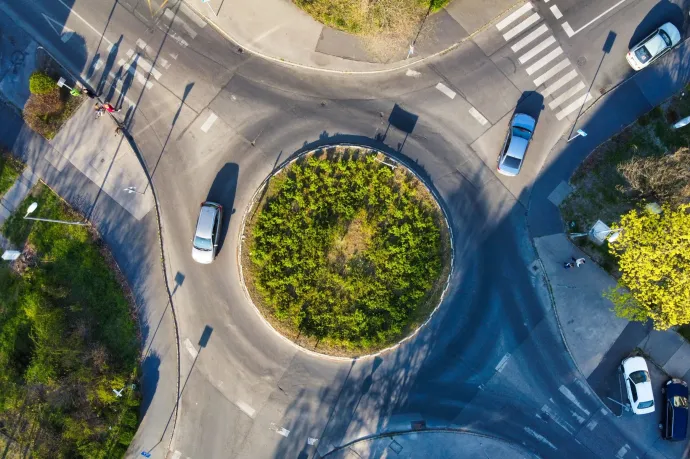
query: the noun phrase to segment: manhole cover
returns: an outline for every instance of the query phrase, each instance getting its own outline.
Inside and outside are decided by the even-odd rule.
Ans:
[[[397,442],[398,441],[393,440],[389,446],[389,448],[393,450],[396,454],[399,454],[402,450],[403,449],[402,445]]]
[[[582,56],[577,59],[577,65],[580,67],[584,66],[587,62],[587,59],[583,56]]]

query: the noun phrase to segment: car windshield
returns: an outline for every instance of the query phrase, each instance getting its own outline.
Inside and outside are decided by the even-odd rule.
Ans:
[[[504,165],[510,168],[515,169],[519,168],[521,161],[521,160],[510,155],[506,156],[503,162]]]
[[[645,63],[651,59],[651,55],[645,46],[642,46],[636,50],[635,53],[636,56],[639,61],[644,64]]]
[[[531,133],[532,132],[527,129],[518,126],[514,126],[513,129],[513,136],[518,137],[520,137],[529,140],[531,137]]]
[[[671,40],[667,33],[665,31],[661,30],[660,29],[659,34],[665,43],[666,45],[670,47],[672,44]]]
[[[200,250],[208,251],[212,250],[213,245],[211,239],[208,239],[197,236],[195,236],[194,241],[194,247]]]
[[[686,397],[680,396],[674,396],[673,399],[673,406],[676,407],[688,409],[688,400]]]
[[[630,379],[636,384],[646,382],[650,380],[648,372],[643,370],[638,370],[630,374]]]
[[[649,400],[651,401],[640,402],[638,405],[638,409],[651,408],[654,404],[653,400]]]

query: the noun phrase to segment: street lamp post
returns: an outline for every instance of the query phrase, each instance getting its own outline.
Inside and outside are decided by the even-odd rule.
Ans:
[[[38,202],[33,202],[27,209],[24,219],[49,222],[53,223],[57,223],[73,225],[86,225],[88,222],[71,222],[59,220],[30,217],[27,216],[32,213],[36,210],[38,206]]]
[[[409,50],[406,59],[409,59],[410,57],[414,52],[414,47],[418,38],[422,31],[424,24],[431,12],[433,7],[433,1],[431,0],[429,2],[429,7],[420,25],[420,27],[416,35],[409,48]]]

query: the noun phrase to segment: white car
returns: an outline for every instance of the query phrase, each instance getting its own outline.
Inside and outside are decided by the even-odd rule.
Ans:
[[[222,222],[222,205],[213,202],[207,201],[201,204],[200,211],[192,243],[192,258],[199,263],[206,264],[210,263],[215,259]]]
[[[666,23],[645,39],[629,51],[626,56],[627,61],[634,70],[640,70],[646,67],[653,61],[669,51],[681,41],[681,35],[677,28],[671,23]]]
[[[628,397],[633,413],[638,414],[645,414],[655,412],[655,407],[652,386],[650,376],[646,362],[643,357],[631,357],[623,360],[622,365],[623,373]]]

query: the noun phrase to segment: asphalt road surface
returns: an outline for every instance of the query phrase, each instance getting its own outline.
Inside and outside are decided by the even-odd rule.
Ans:
[[[184,458],[303,458],[324,455],[336,447],[369,435],[410,429],[413,423],[424,421],[427,427],[461,428],[509,440],[542,457],[631,457],[663,457],[621,426],[593,394],[567,354],[538,270],[532,269],[534,255],[526,225],[526,204],[533,184],[554,145],[575,119],[579,109],[535,92],[537,54],[524,65],[521,59],[535,43],[515,52],[516,39],[493,27],[429,64],[376,76],[330,75],[280,66],[245,54],[178,2],[82,0],[8,1],[0,7],[70,68],[120,106],[151,173],[160,202],[167,264],[179,327],[182,395],[171,449]],[[338,142],[374,145],[412,164],[442,198],[453,228],[456,266],[449,291],[435,318],[412,340],[378,357],[353,360],[328,359],[305,353],[280,338],[262,322],[243,292],[239,280],[237,250],[241,220],[255,190],[271,171],[298,151]],[[630,76],[623,56],[631,39],[669,15],[682,26],[686,2],[553,0],[534,2],[535,27],[546,26],[543,36],[560,47],[573,72],[567,87],[581,85],[595,95]],[[517,109],[539,117],[536,135],[521,174],[513,180],[495,175],[495,161],[510,118]],[[226,210],[226,229],[217,261],[207,267],[194,263],[190,255],[190,240],[201,200],[220,201]],[[171,417],[168,411],[148,414],[130,450],[132,458],[145,451],[164,458],[168,442],[160,442],[162,426]],[[419,117],[411,134],[388,126],[388,118],[396,104]],[[158,381],[178,378],[171,365],[163,365]],[[550,8],[560,6],[560,21]]]

